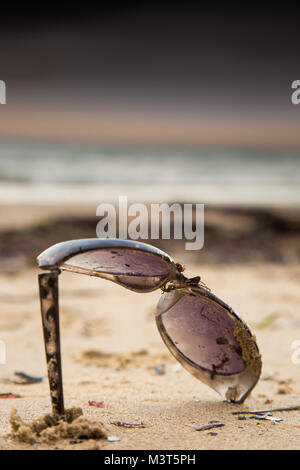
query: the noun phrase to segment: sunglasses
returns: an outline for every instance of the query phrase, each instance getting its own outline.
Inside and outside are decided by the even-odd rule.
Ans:
[[[217,297],[205,286],[200,277],[188,278],[183,275],[183,268],[179,263],[175,263],[167,254],[151,245],[134,241],[114,239],[85,239],[62,242],[52,246],[40,254],[37,259],[39,267],[46,272],[39,275],[39,283],[41,310],[46,357],[53,414],[64,415],[64,403],[60,343],[58,280],[61,270],[103,278],[138,293],[148,293],[160,288],[163,292],[156,309],[156,323],[163,341],[171,353],[187,371],[216,391],[227,401],[240,403],[244,401],[258,381],[261,371],[261,357],[255,339],[247,326],[227,304]]]

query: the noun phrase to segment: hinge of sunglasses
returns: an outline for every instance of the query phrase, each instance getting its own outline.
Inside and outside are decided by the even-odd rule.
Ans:
[[[195,287],[200,285],[200,286],[205,288],[206,289],[210,291],[211,289],[202,281],[200,276],[198,276],[188,279],[187,277],[184,281],[186,286],[189,287]]]
[[[200,286],[205,288],[206,290],[211,291],[211,289],[205,284],[207,283],[204,283],[201,279],[200,277],[198,284],[197,282],[197,285],[201,285]],[[192,285],[194,285],[193,283]]]
[[[202,281],[200,276],[195,276],[197,277],[190,278],[186,278],[171,282],[167,285],[162,286],[162,291],[165,292],[169,292],[176,289],[182,289],[190,287],[195,287],[199,285],[207,289],[207,291],[211,289]]]

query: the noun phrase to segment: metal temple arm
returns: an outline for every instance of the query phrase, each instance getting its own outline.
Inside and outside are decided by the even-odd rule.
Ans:
[[[56,271],[57,272],[44,273],[39,275],[39,283],[41,310],[43,329],[45,349],[48,373],[50,391],[52,406],[53,415],[63,416],[65,412],[64,407],[61,361],[60,340],[59,315],[58,288],[58,276],[60,272]]]

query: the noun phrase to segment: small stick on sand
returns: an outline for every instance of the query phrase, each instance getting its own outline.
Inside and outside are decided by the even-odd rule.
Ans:
[[[226,426],[222,423],[218,423],[220,424],[211,424],[202,426],[196,429],[196,431],[209,430],[211,429]]]
[[[263,414],[273,412],[281,411],[285,411],[300,410],[300,405],[298,406],[283,408],[277,408],[264,410],[246,411],[238,411],[232,412],[233,415],[248,414]]]

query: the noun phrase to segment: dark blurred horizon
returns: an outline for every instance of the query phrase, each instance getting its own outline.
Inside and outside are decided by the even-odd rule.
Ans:
[[[300,77],[300,42],[298,38],[299,25],[294,11],[272,7],[272,12],[247,7],[245,14],[226,8],[215,10],[186,4],[168,3],[159,6],[126,2],[120,6],[83,6],[61,9],[18,6],[18,13],[5,7],[0,20],[0,78],[7,84],[7,105],[0,107],[0,138],[13,138],[113,142],[182,144],[217,146],[300,147],[300,107],[291,104],[291,83]]]

